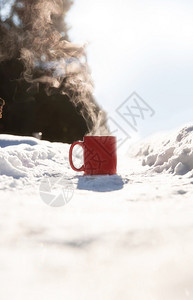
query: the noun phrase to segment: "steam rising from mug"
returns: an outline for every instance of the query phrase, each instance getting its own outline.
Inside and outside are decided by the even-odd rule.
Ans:
[[[0,61],[17,57],[21,60],[24,66],[23,78],[27,81],[38,87],[38,83],[43,83],[47,94],[50,95],[57,90],[61,94],[66,94],[76,107],[82,103],[84,108],[81,112],[86,121],[89,131],[92,135],[96,134],[101,135],[109,133],[106,124],[106,117],[104,113],[93,100],[92,91],[93,93],[93,83],[91,79],[90,71],[87,64],[85,50],[85,46],[75,45],[68,41],[67,28],[64,18],[65,14],[71,6],[72,2],[68,0],[25,0],[21,1],[15,0],[12,7],[12,18],[15,13],[16,26],[8,28],[8,25],[0,27],[0,33],[1,38],[0,43]]]

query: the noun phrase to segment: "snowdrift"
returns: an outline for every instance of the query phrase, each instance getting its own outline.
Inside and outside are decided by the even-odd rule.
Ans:
[[[57,147],[58,151],[54,150],[54,146],[50,143],[45,141],[39,141],[38,139],[31,137],[24,137],[8,135],[0,135],[0,175],[12,176],[13,178],[28,177],[42,175],[41,170],[41,166],[47,164],[48,170],[52,161],[52,160],[57,154],[60,150],[60,143]]]
[[[150,167],[150,170],[160,173],[163,172],[171,173],[175,175],[181,175],[188,174],[192,175],[193,165],[193,124],[184,126],[184,127],[174,131],[165,133],[159,133],[146,139],[143,141],[141,141],[130,148],[129,155],[138,159],[142,160],[142,165]]]

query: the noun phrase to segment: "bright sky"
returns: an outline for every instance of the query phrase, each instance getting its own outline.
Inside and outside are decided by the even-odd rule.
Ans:
[[[144,120],[138,120],[138,135],[145,136],[158,130],[170,129],[192,120],[193,108],[193,0],[187,0],[96,0],[74,0],[74,5],[68,14],[67,21],[71,27],[70,36],[73,42],[83,43],[88,42],[88,59],[95,85],[95,95],[98,102],[119,124],[125,125],[114,110],[135,90],[156,112],[152,118],[147,115]]]

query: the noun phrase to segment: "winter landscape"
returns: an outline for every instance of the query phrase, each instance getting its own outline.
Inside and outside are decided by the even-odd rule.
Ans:
[[[110,176],[85,176],[81,173],[77,173],[70,168],[68,157],[69,144],[53,143],[29,137],[6,135],[0,135],[0,195],[1,199],[0,216],[1,239],[0,262],[0,299],[108,299],[115,300],[162,299],[171,300],[193,299],[193,262],[192,258],[193,246],[193,205],[192,198],[193,176],[193,124],[188,124],[171,132],[160,133],[130,146],[129,152],[124,155],[118,155],[118,174]],[[77,158],[76,164],[80,158],[80,153]]]
[[[146,0],[100,0],[0,0],[0,296],[0,300],[178,300],[193,299],[193,127],[192,121],[193,77],[193,2],[189,0],[180,1]],[[89,173],[101,168],[105,173],[115,175],[85,175],[72,169],[69,162],[69,150],[72,143],[84,140],[86,147],[76,146],[73,151],[73,162],[78,169],[83,163],[83,151],[89,154],[86,159]],[[113,138],[103,136],[117,136],[117,172]]]

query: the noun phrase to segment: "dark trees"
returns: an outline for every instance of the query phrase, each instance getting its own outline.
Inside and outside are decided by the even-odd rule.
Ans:
[[[0,132],[21,135],[32,135],[36,132],[42,132],[42,138],[52,141],[71,142],[82,138],[87,132],[100,133],[106,131],[105,118],[105,114],[102,112],[92,96],[92,82],[86,60],[86,56],[83,47],[72,44],[69,40],[67,32],[68,30],[65,20],[65,15],[71,5],[71,1],[67,0],[24,0],[6,1],[0,0],[1,7],[0,14],[0,97],[7,101],[4,110],[3,117],[0,121]]]

